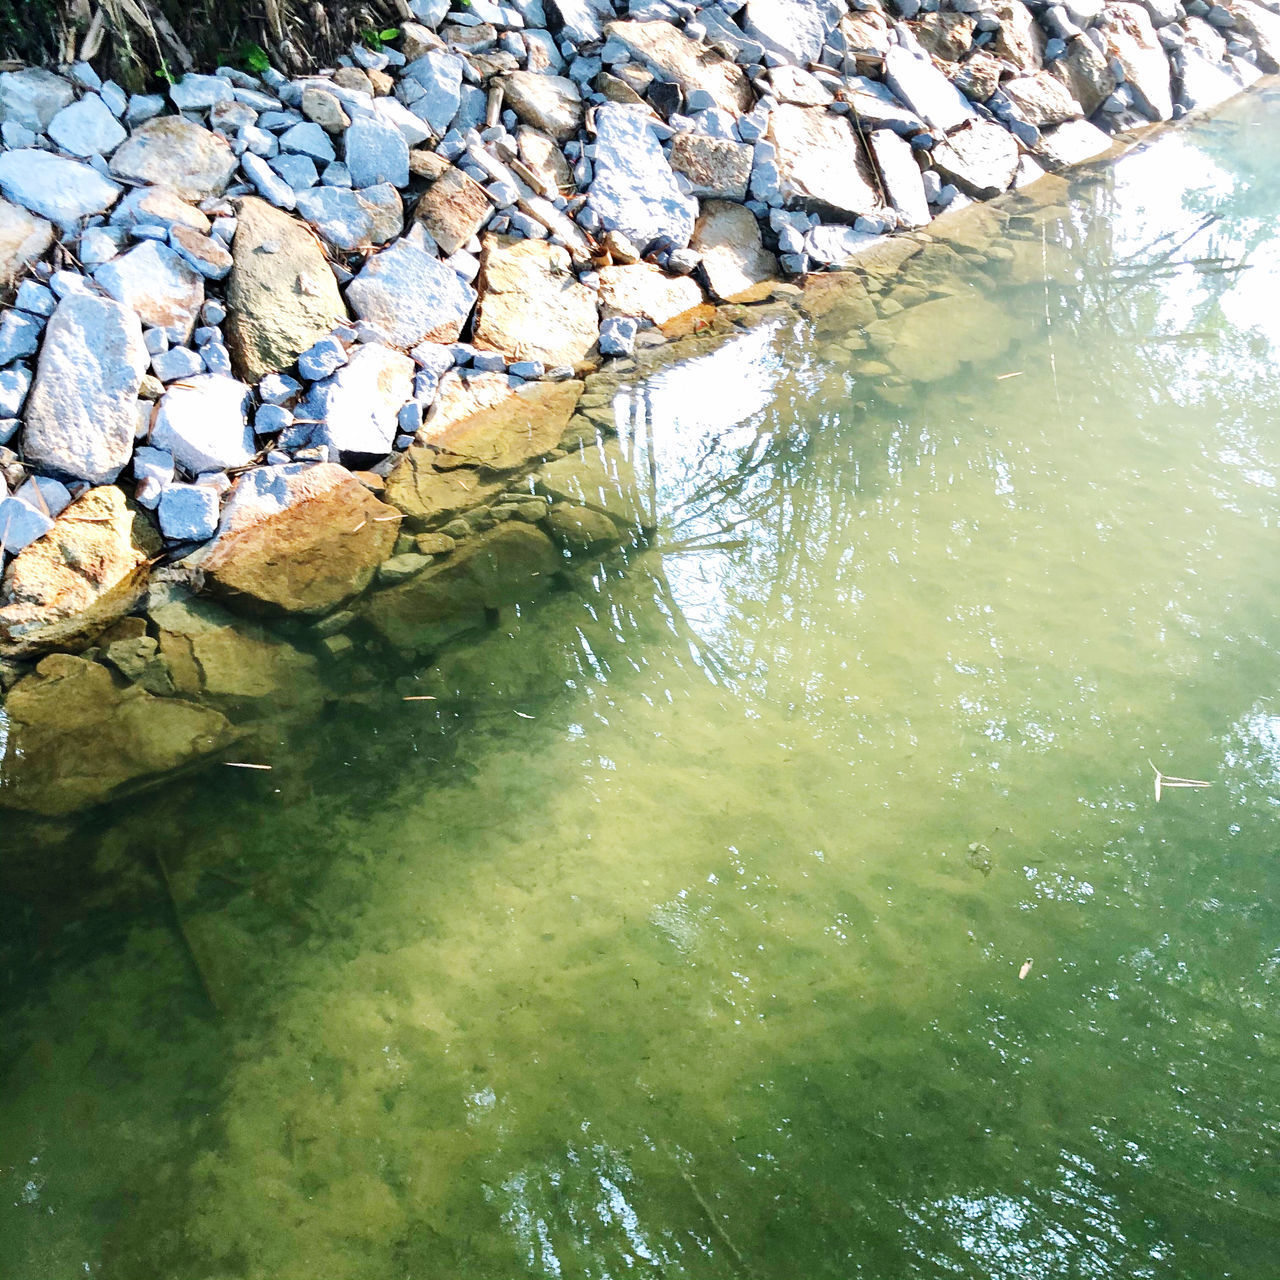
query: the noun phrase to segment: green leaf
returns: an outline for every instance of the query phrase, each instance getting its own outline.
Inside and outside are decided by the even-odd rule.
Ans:
[[[259,74],[263,73],[270,68],[270,59],[265,50],[258,44],[251,42],[241,44],[239,51],[239,59],[246,70]]]
[[[399,28],[389,28],[378,33],[379,39],[384,42],[387,42],[398,38],[400,34]]]

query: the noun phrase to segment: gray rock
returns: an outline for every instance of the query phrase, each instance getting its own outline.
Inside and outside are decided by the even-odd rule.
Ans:
[[[161,489],[173,482],[175,470],[173,456],[166,451],[147,446],[140,446],[134,453],[132,464],[135,479],[139,481],[150,479]]]
[[[1147,119],[1155,121],[1167,120],[1172,117],[1172,101],[1169,64],[1146,9],[1137,4],[1118,3],[1107,6],[1099,29],[1104,35],[1108,54],[1123,68],[1125,80],[1135,94],[1137,107]]]
[[[74,89],[68,81],[45,70],[33,68],[0,74],[0,120],[17,123],[38,134],[45,131],[55,114],[74,101]]]
[[[51,121],[48,130],[49,136],[61,150],[80,157],[109,155],[127,136],[125,130],[100,97],[91,93],[59,111]]]
[[[393,185],[385,183],[359,191],[326,186],[311,189],[297,194],[297,210],[333,248],[345,251],[355,251],[383,245],[397,237],[403,229],[403,201]]]
[[[0,501],[0,549],[12,555],[21,551],[52,528],[54,521],[47,515],[15,497],[7,497]]]
[[[818,60],[829,32],[835,28],[843,14],[843,7],[820,0],[748,0],[745,9],[744,31],[768,51],[788,63],[805,65]]]
[[[411,100],[406,93],[402,99],[413,113],[423,119],[437,136],[443,135],[459,108],[464,66],[462,59],[445,51],[433,51],[409,64],[402,73],[400,94],[411,84],[416,84],[423,92]]]
[[[390,452],[396,435],[399,409],[412,397],[414,362],[406,355],[381,345],[367,344],[356,348],[348,363],[323,382],[316,383],[301,404],[298,416],[317,420],[310,432],[311,443],[325,445],[343,452],[368,455],[382,455]]]
[[[842,265],[868,246],[881,240],[882,236],[857,230],[853,227],[838,225],[821,225],[807,232],[803,242],[803,252],[812,261],[827,265]]]
[[[245,174],[258,192],[273,205],[279,208],[290,211],[295,208],[297,195],[292,186],[271,169],[265,160],[247,151],[241,158],[241,166]]]
[[[744,143],[706,136],[698,133],[680,133],[673,139],[670,154],[670,162],[674,172],[681,174],[689,181],[691,194],[740,201],[745,200],[753,162],[753,149]]]
[[[215,488],[200,484],[171,484],[163,490],[159,501],[158,514],[162,533],[167,540],[178,542],[201,542],[211,538],[217,529],[219,514],[219,496]]]
[[[608,103],[595,108],[596,139],[593,180],[588,191],[588,203],[606,229],[620,231],[642,249],[664,236],[679,248],[687,245],[697,213],[697,202],[684,195],[650,125],[653,119],[643,108]]]
[[[938,172],[965,193],[976,198],[987,199],[1008,190],[1016,173],[1019,156],[1018,144],[1012,135],[998,124],[979,120],[952,134],[932,150],[933,162]]]
[[[140,322],[135,312],[115,301],[87,294],[70,293],[61,300],[47,326],[35,381],[27,403],[23,445],[27,457],[43,470],[101,485],[113,481],[129,460],[137,426],[137,395],[148,361]]]
[[[66,486],[54,478],[36,475],[30,478],[15,493],[15,497],[47,515],[56,519],[72,502],[72,495]]]
[[[93,279],[110,297],[132,308],[146,325],[163,330],[172,344],[183,344],[189,339],[204,300],[204,278],[166,245],[149,239],[125,254],[98,268]]]
[[[768,137],[775,149],[779,187],[786,203],[823,215],[851,218],[876,212],[881,205],[872,170],[848,120],[820,109],[783,105],[771,114]]]
[[[345,135],[345,160],[354,188],[365,188],[387,183],[397,188],[407,186],[409,178],[408,146],[403,135],[395,126],[378,117],[361,116],[353,120]]]
[[[8,311],[0,321],[0,367],[34,354],[38,348],[43,322],[37,318],[15,311]]]
[[[872,131],[867,140],[889,202],[898,213],[903,224],[910,227],[923,227],[931,220],[921,172],[912,148],[907,141],[888,128]]]
[[[151,363],[152,372],[163,384],[194,376],[205,371],[204,362],[198,353],[186,347],[178,346],[153,355]]]
[[[234,100],[233,88],[230,82],[218,76],[188,73],[169,87],[169,96],[179,111],[204,111],[218,103]]]
[[[134,183],[146,183],[169,187],[183,199],[197,202],[224,192],[237,166],[237,159],[227,142],[206,129],[180,116],[167,116],[146,121],[115,152],[110,163],[111,172],[116,176]]]
[[[948,132],[977,117],[973,107],[958,89],[926,59],[918,57],[898,45],[888,50],[885,61],[885,80],[893,93],[932,128]]]
[[[845,81],[845,97],[861,126],[870,129],[889,128],[904,136],[914,135],[925,131],[925,124],[919,116],[902,105],[889,89],[881,82],[854,76]]]
[[[356,315],[378,327],[395,346],[408,349],[425,340],[448,342],[456,340],[476,300],[476,292],[463,282],[453,270],[403,238],[389,248],[371,257],[347,290],[347,299]]]
[[[21,365],[0,371],[0,419],[14,419],[20,414],[29,392],[32,376],[28,369]]]
[[[374,99],[374,111],[385,122],[398,130],[409,147],[416,147],[430,140],[432,134],[430,128],[422,118],[411,111],[396,98],[388,96],[382,96]]]
[[[637,318],[616,316],[605,319],[601,324],[598,342],[600,353],[605,356],[629,356],[633,354],[638,324]]]
[[[608,0],[550,0],[551,8],[559,18],[562,26],[561,37],[579,46],[599,40],[603,33],[603,23],[610,21],[616,16]]]
[[[244,383],[222,375],[204,374],[167,389],[159,404],[159,409],[151,435],[151,444],[170,453],[178,464],[192,475],[246,465],[252,460],[255,451],[252,433],[246,412],[250,391]]]
[[[81,219],[108,210],[118,197],[121,189],[88,165],[36,149],[21,149],[0,153],[0,189],[8,199],[60,226],[65,231],[71,231]]]
[[[308,381],[319,381],[329,376],[347,362],[347,352],[341,341],[335,335],[329,335],[322,338],[298,356],[297,363],[300,376]]]
[[[317,162],[326,163],[333,161],[336,155],[333,145],[326,132],[318,124],[307,121],[293,125],[280,136],[279,144],[282,151],[293,152],[308,156]]]

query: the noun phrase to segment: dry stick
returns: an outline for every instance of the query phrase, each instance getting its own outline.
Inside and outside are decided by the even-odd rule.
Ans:
[[[153,849],[153,856],[160,873],[166,892],[176,930],[182,942],[190,964],[198,979],[200,987],[214,1012],[220,1016],[223,1012],[201,965],[185,926],[167,868],[158,849]]]

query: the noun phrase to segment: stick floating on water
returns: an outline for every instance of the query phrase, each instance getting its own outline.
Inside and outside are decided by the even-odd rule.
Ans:
[[[1148,763],[1155,773],[1154,788],[1155,798],[1158,803],[1161,799],[1163,788],[1180,788],[1203,789],[1213,785],[1211,781],[1190,779],[1165,775],[1148,758]]]
[[[243,762],[222,762],[225,767],[237,768],[251,770],[268,771],[272,770],[273,766],[266,764]]]

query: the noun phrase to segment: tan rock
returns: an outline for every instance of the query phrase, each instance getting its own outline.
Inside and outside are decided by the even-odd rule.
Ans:
[[[413,62],[431,52],[445,49],[444,41],[429,28],[417,22],[403,21],[400,25],[401,44],[400,49],[407,62]]]
[[[741,201],[746,199],[753,160],[753,148],[746,144],[696,133],[680,133],[673,139],[670,157],[671,168],[690,180],[693,195]]]
[[[1092,115],[1118,85],[1109,67],[1109,59],[1085,36],[1077,36],[1069,42],[1066,54],[1052,64],[1052,72],[1064,85],[1086,115]]]
[[[433,181],[439,178],[453,167],[450,161],[432,151],[419,148],[410,150],[409,156],[410,172],[413,176]]]
[[[646,22],[621,21],[609,23],[604,30],[608,36],[621,42],[636,59],[654,70],[662,80],[675,83],[686,96],[693,89],[701,89],[710,94],[718,106],[734,114],[750,111],[754,100],[750,85],[742,69],[718,53],[690,39],[671,23],[661,20]]]
[[[207,589],[239,611],[253,613],[324,614],[358,594],[368,585],[378,564],[392,553],[398,530],[398,512],[380,501],[347,470],[332,464],[257,469],[240,477],[224,511],[221,532],[199,564]]]
[[[506,373],[454,369],[446,373],[441,379],[427,422],[427,427],[440,429],[500,403],[513,393]]]
[[[892,40],[890,25],[883,13],[877,10],[870,10],[853,12],[840,19],[840,30],[849,51],[855,54],[862,53],[882,57],[886,54]]]
[[[834,94],[812,74],[788,63],[770,69],[769,76],[774,95],[779,102],[808,107],[827,106],[834,101]]]
[[[593,83],[595,89],[610,101],[621,104],[642,106],[646,105],[643,96],[624,80],[603,70],[596,77]]]
[[[980,49],[973,53],[963,64],[945,69],[954,85],[972,101],[985,103],[999,87],[1001,76],[1007,69],[1007,64]]]
[[[567,250],[540,240],[517,240],[496,236],[485,237],[478,283],[479,295],[473,327],[473,344],[480,348],[500,351],[511,359],[542,361],[547,366],[572,365],[584,358],[598,337],[597,303],[594,293],[576,280]]]
[[[161,551],[162,542],[150,519],[113,485],[91,489],[67,507],[44,536],[28,546],[11,562],[0,590],[0,656],[25,656],[57,650],[75,651],[86,647],[98,634],[134,607],[144,590],[150,561]]]
[[[572,190],[574,186],[571,168],[556,142],[547,134],[527,126],[521,126],[516,133],[520,158],[546,186],[563,192]]]
[[[1146,9],[1135,3],[1114,3],[1106,6],[1099,29],[1105,38],[1109,55],[1118,60],[1124,71],[1126,81],[1134,91],[1139,110],[1152,120],[1169,120],[1172,115],[1172,95],[1169,63]]]
[[[544,464],[533,476],[535,491],[553,500],[586,507],[608,514],[621,528],[640,530],[652,527],[654,516],[645,510],[645,502],[631,462],[616,439],[611,438],[591,444],[560,459]]]
[[[955,131],[933,149],[934,166],[944,178],[954,183],[968,195],[982,199],[992,198],[1008,189],[1016,172],[1019,156],[1018,144],[1011,134],[1000,125],[986,121],[974,121]]]
[[[404,514],[404,526],[412,531],[437,527],[475,507],[485,505],[503,491],[505,481],[486,481],[477,477],[475,472],[463,469],[439,471],[435,466],[436,451],[428,447],[415,445],[409,449],[388,478],[385,493],[385,498]]]
[[[226,140],[179,115],[157,117],[140,125],[112,156],[110,166],[111,174],[129,181],[171,187],[182,199],[198,202],[225,190],[239,163]]]
[[[822,273],[805,277],[799,307],[812,320],[819,335],[834,333],[848,333],[872,323],[877,317],[876,306],[861,275],[850,273]]]
[[[503,89],[505,102],[524,123],[540,130],[561,141],[571,138],[581,126],[583,115],[583,104],[578,86],[567,78],[518,70],[498,80]]]
[[[933,56],[951,62],[959,61],[970,50],[976,26],[975,20],[967,14],[951,12],[922,13],[919,18],[907,24],[913,31],[921,45]]]
[[[702,202],[701,211],[689,246],[702,256],[702,266],[712,293],[722,301],[754,301],[766,297],[778,275],[777,257],[763,247],[759,226],[753,214],[741,204],[712,200]]]
[[[869,161],[848,120],[820,109],[781,105],[771,113],[767,135],[776,147],[781,189],[788,202],[810,211],[846,219],[875,212],[880,202]]]
[[[337,69],[332,77],[334,84],[352,91],[373,96],[373,85],[365,71],[356,67],[343,67]]]
[[[351,122],[336,94],[315,86],[307,86],[302,90],[301,107],[303,115],[309,120],[321,126],[326,132],[336,135],[343,133]]]
[[[622,535],[617,525],[607,516],[588,507],[565,503],[553,503],[547,514],[547,524],[557,542],[572,552],[581,553],[595,552],[622,542]]]
[[[6,696],[5,709],[9,724],[9,750],[0,768],[0,806],[50,815],[66,814],[125,795],[224,748],[235,739],[235,731],[221,713],[177,698],[153,697],[137,685],[119,689],[105,666],[66,654],[46,657],[32,675],[20,681]]]
[[[458,467],[470,467],[492,472],[519,470],[559,445],[582,392],[582,383],[570,380],[559,382],[527,382],[498,404],[444,427],[429,423],[417,438],[435,451],[435,467],[442,470]]]
[[[915,381],[933,382],[954,374],[964,362],[991,360],[1004,353],[1012,344],[1020,324],[1007,309],[983,295],[971,291],[965,294],[936,299],[904,310],[891,320],[879,322],[893,342],[884,357],[896,371]]]
[[[991,53],[1008,61],[1016,70],[1033,71],[1041,69],[1046,38],[1028,7],[1019,0],[996,0],[993,9],[1001,24],[988,48]]]
[[[0,197],[0,288],[9,288],[23,268],[40,258],[51,246],[53,239],[53,228],[49,222]]]
[[[1078,118],[1082,115],[1081,104],[1076,101],[1066,86],[1048,72],[1043,71],[1010,79],[1003,84],[1002,91],[1009,99],[1021,119],[1039,128]]]
[[[419,201],[414,216],[428,230],[446,257],[455,253],[477,234],[492,213],[494,207],[480,184],[456,167],[451,167],[435,181]]]
[[[656,325],[662,325],[704,302],[702,291],[690,277],[669,277],[655,266],[646,262],[627,266],[609,266],[600,269],[600,294],[604,317],[631,316],[646,319]]]
[[[232,245],[234,264],[227,285],[227,341],[238,376],[251,383],[291,365],[301,354],[348,316],[334,276],[314,235],[300,222],[258,198],[245,198],[239,202],[237,231]]]

